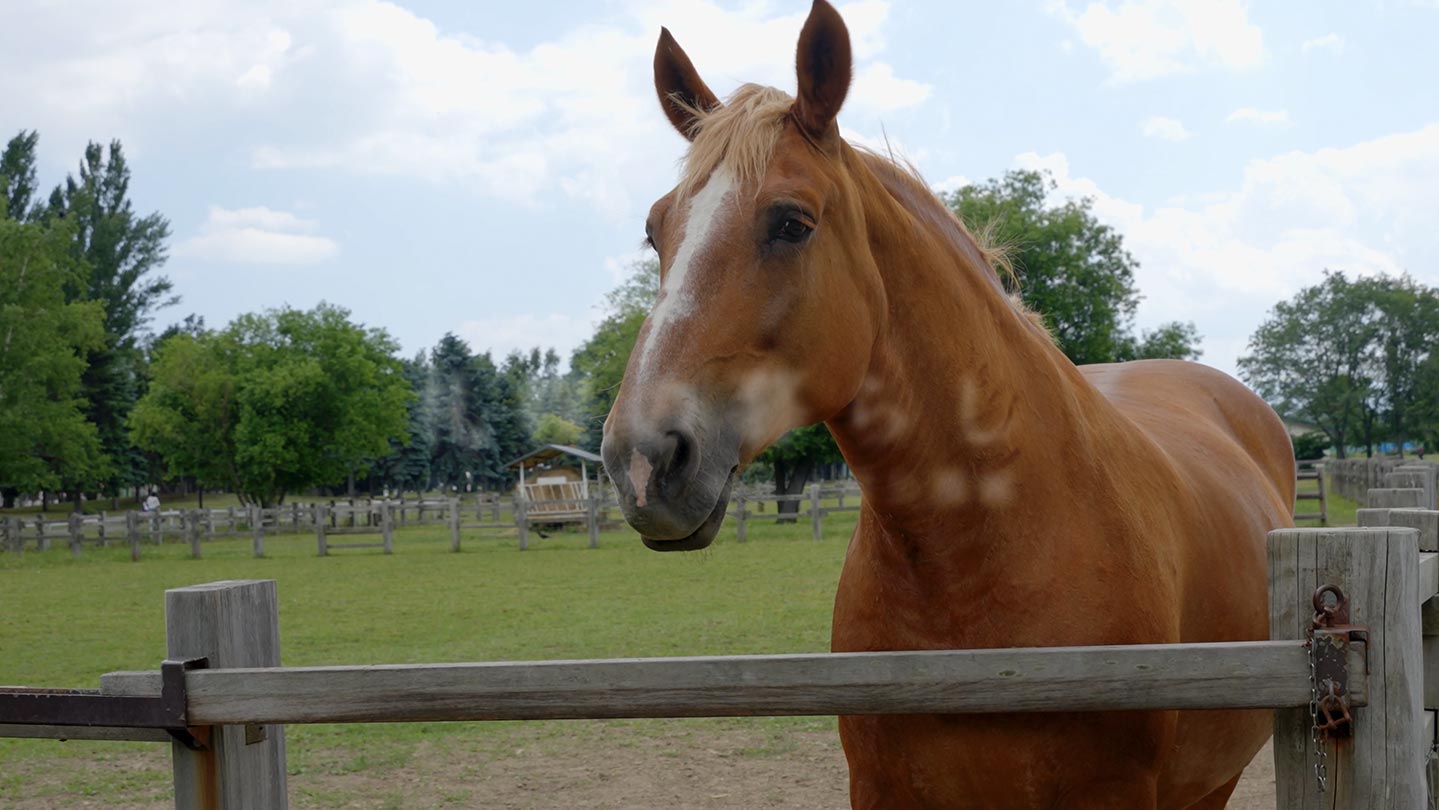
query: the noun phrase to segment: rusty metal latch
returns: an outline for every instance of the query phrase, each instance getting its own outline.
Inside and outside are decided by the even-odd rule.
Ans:
[[[1352,732],[1348,663],[1348,654],[1352,645],[1361,644],[1365,659],[1365,671],[1368,672],[1368,627],[1350,623],[1348,598],[1337,585],[1323,585],[1315,591],[1312,600],[1315,609],[1308,642],[1312,667],[1311,700],[1314,730],[1325,738],[1348,737]]]

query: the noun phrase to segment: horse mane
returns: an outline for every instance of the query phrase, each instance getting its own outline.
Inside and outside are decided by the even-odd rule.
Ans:
[[[691,145],[686,156],[678,192],[683,197],[697,192],[717,168],[725,167],[740,185],[762,178],[795,100],[787,93],[771,87],[748,83],[741,85],[722,105],[708,109],[697,108],[676,95],[672,100],[691,114]],[[864,147],[849,144],[865,165],[893,192],[895,183],[901,187],[900,203],[909,207],[925,207],[927,213],[953,225],[952,239],[969,242],[1017,311],[1049,334],[1041,316],[1026,307],[1019,298],[1019,279],[1008,256],[1008,246],[995,241],[993,225],[986,225],[976,233],[954,214],[926,183],[911,162]]]

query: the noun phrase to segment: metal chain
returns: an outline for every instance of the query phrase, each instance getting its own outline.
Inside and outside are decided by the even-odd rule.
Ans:
[[[1309,710],[1311,718],[1311,738],[1315,750],[1314,774],[1317,782],[1318,792],[1322,795],[1326,790],[1328,781],[1326,739],[1320,730],[1318,719],[1318,704],[1319,700],[1316,664],[1317,653],[1311,629],[1311,634],[1308,645],[1310,695]]]

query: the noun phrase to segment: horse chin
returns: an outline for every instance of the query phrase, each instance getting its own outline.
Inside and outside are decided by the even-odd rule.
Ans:
[[[642,541],[647,548],[657,551],[688,551],[704,549],[712,543],[722,524],[728,507],[730,494],[735,477],[735,472],[731,471],[714,508],[696,530],[687,536],[679,539],[660,540],[642,536]]]

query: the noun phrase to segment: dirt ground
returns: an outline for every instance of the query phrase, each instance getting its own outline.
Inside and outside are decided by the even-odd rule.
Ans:
[[[345,774],[320,766],[289,776],[292,808],[483,808],[497,810],[674,808],[847,808],[844,759],[833,731],[786,731],[779,734],[761,729],[668,730],[661,734],[585,734],[570,738],[515,736],[503,750],[479,751],[463,743],[427,742],[401,767],[356,768]],[[66,760],[61,768],[37,766],[33,771],[0,779],[0,805],[15,810],[49,810],[53,808],[119,808],[123,810],[159,810],[173,806],[168,790],[166,753],[158,750],[86,760]],[[1267,810],[1275,806],[1271,755],[1267,745],[1247,771],[1228,807],[1234,810]],[[99,769],[92,777],[107,784],[130,781],[130,790],[88,796],[75,791],[75,768]],[[144,773],[150,778],[127,781],[126,775]],[[7,793],[5,782],[26,787]]]

